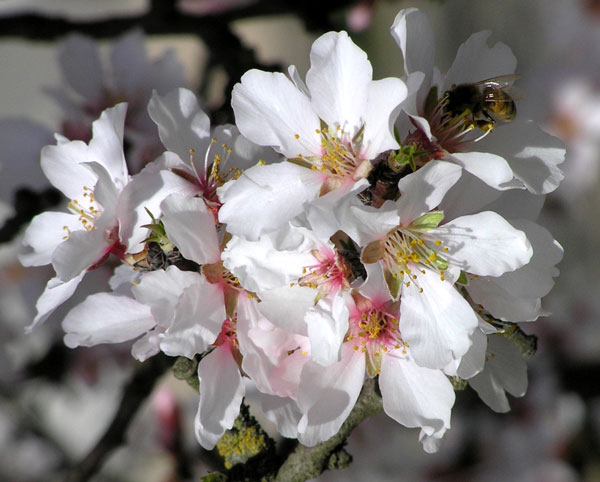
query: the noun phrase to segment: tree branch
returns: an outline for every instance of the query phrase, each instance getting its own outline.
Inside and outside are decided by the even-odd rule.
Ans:
[[[125,389],[118,409],[110,425],[100,440],[84,459],[72,469],[66,482],[84,482],[90,479],[100,468],[108,454],[124,442],[126,432],[135,414],[146,398],[151,392],[157,380],[172,364],[172,359],[160,353],[138,366],[131,380]]]

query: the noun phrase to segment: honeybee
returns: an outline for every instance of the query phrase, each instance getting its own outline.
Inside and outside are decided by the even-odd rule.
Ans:
[[[508,123],[516,117],[516,107],[514,99],[507,91],[514,80],[520,77],[517,73],[490,78],[476,83],[467,83],[454,86],[445,93],[446,101],[445,110],[453,117],[468,117],[478,127],[483,130],[491,130],[498,119]]]

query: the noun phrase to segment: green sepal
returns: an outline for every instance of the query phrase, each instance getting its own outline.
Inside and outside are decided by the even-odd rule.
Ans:
[[[402,281],[398,276],[395,277],[392,272],[388,270],[384,270],[384,275],[385,281],[388,287],[388,289],[393,300],[398,300],[400,292]]]
[[[443,211],[432,211],[425,214],[414,220],[410,225],[410,227],[422,232],[426,232],[436,228],[439,224],[444,218],[444,214]]]
[[[458,277],[457,282],[457,283],[465,285],[468,283],[468,280],[465,272],[461,270],[460,276]]]
[[[447,270],[449,266],[448,262],[444,259],[439,257],[435,257],[437,258],[430,262],[439,270],[442,271]]]

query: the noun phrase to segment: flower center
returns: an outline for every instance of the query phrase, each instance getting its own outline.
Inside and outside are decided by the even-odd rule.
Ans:
[[[350,284],[349,277],[351,273],[351,269],[347,264],[343,257],[331,249],[323,249],[319,250],[315,249],[311,253],[317,262],[314,265],[303,267],[303,276],[298,279],[298,285],[315,289],[319,291],[318,299],[335,294],[341,289],[350,289]]]
[[[84,186],[83,189],[82,201],[72,200],[68,205],[68,207],[73,213],[78,215],[78,219],[82,226],[86,231],[90,231],[96,228],[94,222],[101,213],[101,206],[96,202],[93,191],[90,187]],[[63,229],[66,233],[63,239],[67,239],[70,235],[71,231],[68,226],[63,226]]]
[[[391,350],[404,348],[408,345],[402,339],[399,327],[398,315],[390,309],[398,304],[393,304],[389,309],[384,306],[377,307],[369,300],[358,295],[354,296],[359,298],[357,302],[357,310],[350,314],[349,329],[345,341],[352,343],[354,351],[360,351],[366,355],[367,369],[370,376],[374,376],[380,372],[382,355]]]
[[[217,338],[213,344],[215,346],[220,346],[225,343],[231,344],[232,348],[238,349],[237,328],[237,318],[234,314],[233,319],[227,318],[224,322],[220,333]]]
[[[345,181],[349,179],[356,181],[367,177],[372,167],[370,161],[361,159],[357,148],[360,144],[364,128],[363,126],[352,139],[338,124],[335,128],[328,128],[316,129],[316,133],[321,136],[321,156],[303,156],[299,153],[298,158],[302,161],[301,164],[308,165],[312,170],[320,172],[327,177],[327,183],[332,185],[330,190],[340,185]],[[300,137],[297,133],[296,140]]]
[[[413,282],[417,280],[417,275],[413,272],[413,268],[417,267],[422,274],[426,274],[426,270],[422,267],[438,272],[442,281],[445,279],[444,272],[447,268],[449,263],[438,254],[438,251],[429,246],[419,234],[419,233],[399,225],[387,234],[383,244],[384,248],[383,261],[393,278],[398,278],[408,287]],[[441,240],[435,240],[434,243],[437,249],[447,253],[448,248],[442,246]],[[422,287],[419,292],[423,292]],[[407,281],[404,280],[408,277]]]

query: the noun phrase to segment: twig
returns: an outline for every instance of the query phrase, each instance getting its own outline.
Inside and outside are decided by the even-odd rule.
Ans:
[[[120,405],[110,425],[102,437],[84,459],[72,469],[66,482],[84,482],[90,479],[99,469],[109,453],[123,443],[127,429],[136,412],[152,390],[157,380],[172,364],[172,359],[164,355],[159,354],[140,365],[124,391]]]

